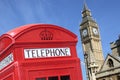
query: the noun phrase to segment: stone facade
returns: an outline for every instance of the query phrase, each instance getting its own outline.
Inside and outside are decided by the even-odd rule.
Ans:
[[[83,8],[82,15],[82,21],[80,25],[80,32],[82,45],[84,54],[84,58],[86,67],[87,80],[120,80],[120,37],[119,35],[119,39],[114,42],[111,42],[110,44],[112,52],[112,54],[108,54],[105,60],[104,59],[102,51],[101,41],[99,27],[94,19],[92,18],[91,13],[86,4],[85,3]]]
[[[92,17],[91,13],[86,4],[84,4],[84,7],[82,13],[82,21],[80,25],[80,31],[82,44],[84,55],[85,62],[86,66],[86,70],[88,78],[88,80],[96,80],[95,75],[95,73],[99,71],[102,65],[104,60],[102,50],[101,41],[99,28],[96,22]]]
[[[104,63],[99,72],[96,73],[96,79],[99,80],[120,80],[120,55],[119,57],[120,50],[119,52],[120,48],[119,46],[120,42],[120,38],[114,42],[110,43],[111,46],[112,54],[108,54],[104,62]]]

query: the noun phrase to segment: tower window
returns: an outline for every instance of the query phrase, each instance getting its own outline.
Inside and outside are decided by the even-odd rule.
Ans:
[[[112,59],[108,59],[108,62],[107,63],[110,68],[115,66],[114,65],[114,64]]]

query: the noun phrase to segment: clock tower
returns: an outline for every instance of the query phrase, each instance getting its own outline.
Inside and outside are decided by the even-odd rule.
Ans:
[[[95,20],[92,18],[91,13],[86,4],[85,3],[83,8],[82,15],[82,21],[80,25],[80,29],[81,39],[83,49],[85,62],[86,66],[86,70],[87,78],[89,80],[96,80],[95,75],[95,73],[99,71],[101,67],[101,64],[102,66],[104,60],[102,50],[100,35],[99,28]]]

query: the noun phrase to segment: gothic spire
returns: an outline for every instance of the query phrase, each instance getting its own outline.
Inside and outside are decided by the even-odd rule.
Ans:
[[[89,11],[89,9],[85,1],[84,4],[83,11],[87,11],[85,10]]]
[[[80,25],[81,25],[88,21],[91,21],[96,23],[94,19],[92,18],[91,13],[91,12],[88,7],[86,3],[84,2],[82,14],[82,21]]]

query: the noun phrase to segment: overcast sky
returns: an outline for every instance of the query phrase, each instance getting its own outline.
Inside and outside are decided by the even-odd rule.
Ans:
[[[23,25],[35,23],[45,23],[58,25],[67,29],[71,31],[77,35],[79,40],[78,43],[77,47],[77,51],[78,55],[82,62],[83,72],[85,70],[84,65],[83,53],[81,45],[79,30],[79,25],[81,21],[81,12],[83,8],[83,6],[84,0],[0,0],[0,35],[4,34],[5,33],[10,30]],[[111,53],[110,47],[109,43],[118,39],[118,37],[120,30],[120,0],[86,0],[88,7],[91,11],[93,18],[95,19],[99,26],[100,30],[102,43],[103,47],[104,57],[106,57],[107,53]],[[83,73],[83,80],[87,80],[84,78],[86,78],[85,73]]]

